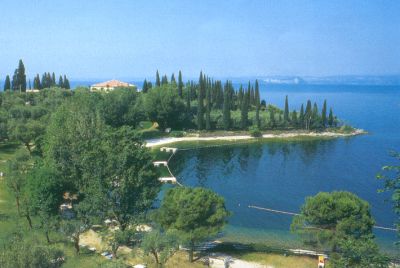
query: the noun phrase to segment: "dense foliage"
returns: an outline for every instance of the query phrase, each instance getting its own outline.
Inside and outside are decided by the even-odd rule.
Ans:
[[[388,267],[388,259],[380,253],[378,247],[373,239],[372,229],[375,223],[371,215],[369,204],[355,195],[349,192],[321,192],[314,196],[307,198],[305,203],[301,209],[301,213],[293,218],[291,227],[292,231],[300,235],[305,243],[319,249],[327,250],[332,252],[332,261],[333,267]]]
[[[167,191],[160,208],[154,217],[155,221],[167,230],[177,232],[181,239],[189,248],[189,261],[193,261],[193,252],[195,245],[215,235],[220,231],[227,221],[229,214],[225,207],[224,199],[208,189],[200,188],[174,188]]]
[[[397,231],[400,238],[400,165],[387,165],[382,168],[383,172],[382,174],[377,174],[377,178],[384,181],[384,188],[380,191],[386,191],[391,193],[391,200],[393,204],[393,209],[395,213],[396,213],[398,217],[397,222]],[[396,160],[400,160],[400,154],[393,152],[392,155]],[[398,241],[399,246],[400,245],[400,241]]]

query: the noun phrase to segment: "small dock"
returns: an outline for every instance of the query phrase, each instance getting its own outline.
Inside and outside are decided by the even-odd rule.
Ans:
[[[159,180],[160,182],[165,183],[173,183],[173,184],[177,183],[177,179],[176,178],[172,176],[173,177],[160,177]]]
[[[166,147],[162,147],[161,146],[160,151],[164,152],[164,151],[168,153],[172,153],[175,154],[178,149],[176,148]]]
[[[153,164],[155,167],[163,166],[167,167],[168,166],[168,162],[166,161],[154,161]]]

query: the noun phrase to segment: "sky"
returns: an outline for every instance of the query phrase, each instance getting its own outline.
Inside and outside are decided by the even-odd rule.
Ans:
[[[400,75],[400,1],[356,1],[352,0],[336,1],[287,1],[283,0],[271,1],[232,0],[226,1],[204,0],[200,1],[188,0],[149,1],[143,0],[84,1],[80,0],[2,0],[0,22],[0,79],[13,72],[19,59],[23,59],[29,77],[47,71],[66,74],[72,79],[153,78],[157,69],[161,74],[182,71],[184,77],[197,77],[201,69],[212,77],[232,77],[286,75],[311,76],[347,75]]]

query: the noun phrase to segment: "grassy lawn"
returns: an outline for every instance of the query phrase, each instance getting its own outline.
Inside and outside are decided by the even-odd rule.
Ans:
[[[26,240],[36,241],[41,244],[46,244],[45,237],[42,231],[38,229],[36,220],[33,216],[34,229],[30,230],[25,218],[19,217],[17,213],[14,197],[7,189],[4,180],[0,178],[0,246],[8,243],[12,237],[17,231],[21,233]],[[105,259],[97,253],[93,253],[81,248],[81,254],[77,255],[71,243],[59,233],[51,233],[52,246],[59,248],[64,252],[66,261],[63,266],[68,268],[83,267],[87,268],[104,267],[110,262],[114,262]],[[316,259],[305,257],[290,256],[286,257],[280,254],[270,253],[247,252],[241,253],[236,252],[231,255],[243,260],[255,262],[276,267],[312,267],[316,266]],[[156,267],[151,257],[145,256],[137,249],[130,252],[121,252],[120,256],[120,260],[130,264],[147,263],[149,267]],[[188,263],[186,252],[179,251],[168,261],[165,267],[170,268],[179,267],[186,268],[199,268],[205,266],[200,262]],[[0,171],[4,172],[6,165],[6,161],[12,157],[15,152],[20,146],[17,144],[0,144]],[[156,155],[161,159],[170,155],[165,153]],[[162,173],[166,172],[165,168],[161,168]]]

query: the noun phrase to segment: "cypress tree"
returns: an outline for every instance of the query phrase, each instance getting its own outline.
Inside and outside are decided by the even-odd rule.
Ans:
[[[42,85],[42,83],[41,83],[39,74],[38,73],[36,77],[37,83],[37,88],[35,87],[36,89],[40,89],[39,90],[43,88]]]
[[[289,108],[288,101],[288,97],[287,94],[285,100],[284,115],[284,122],[287,123],[289,122]]]
[[[70,89],[70,85],[69,81],[66,76],[65,74],[64,76],[64,83],[65,89]]]
[[[63,88],[64,88],[64,83],[63,78],[61,75],[59,76],[58,87]]]
[[[41,83],[42,88],[46,88],[47,87],[47,83],[46,74],[45,72],[42,76]]]
[[[322,125],[325,128],[327,124],[327,103],[325,99],[324,101],[322,111],[321,117]]]
[[[334,118],[332,109],[331,107],[329,112],[328,123],[331,128],[334,124]]]
[[[257,127],[260,128],[260,120],[259,116],[260,108],[260,98],[259,87],[258,80],[256,80],[255,83],[255,101],[256,113],[255,118]]]
[[[11,88],[11,83],[9,75],[7,75],[5,80],[4,87],[4,91],[9,91]]]
[[[15,69],[11,84],[12,90],[15,91],[20,91],[20,88],[18,82],[18,69]]]
[[[26,79],[25,68],[23,63],[21,59],[20,58],[19,63],[17,74],[18,88],[23,92],[27,91],[26,90],[26,86],[27,84]]]
[[[174,74],[175,73],[172,73],[171,78],[171,84],[176,85],[176,80]]]
[[[206,130],[210,130],[211,128],[211,121],[210,117],[211,107],[211,85],[208,85],[206,91]]]
[[[29,86],[29,90],[33,89],[32,88],[31,84],[31,80],[29,78],[29,84],[28,82]]]
[[[56,86],[56,81],[55,74],[53,71],[52,76],[52,86]]]
[[[318,123],[319,119],[319,116],[318,107],[316,103],[314,103],[312,113],[311,119],[312,117],[312,122],[309,124],[311,124],[313,128],[317,128],[319,127]]]
[[[151,81],[147,81],[147,86],[149,91],[153,86]]]
[[[318,117],[319,113],[318,111],[318,107],[316,103],[314,103],[313,108],[313,110],[312,115],[314,119]]]
[[[270,112],[270,124],[271,128],[275,128],[276,124],[275,117],[274,109],[271,109]]]
[[[203,102],[205,82],[203,79],[203,76],[201,71],[199,81],[198,105],[197,110],[197,125],[199,130],[205,129],[204,128],[204,104]]]
[[[300,111],[299,118],[300,127],[303,128],[304,126],[304,106],[302,103]]]
[[[293,110],[291,118],[291,122],[294,128],[295,127],[296,127],[298,123],[297,113],[296,110]]]
[[[237,105],[239,109],[241,109],[243,100],[244,98],[243,88],[242,85],[240,85],[239,92],[238,91]]]
[[[186,98],[186,103],[187,113],[189,114],[191,110],[191,98],[192,92],[191,94],[192,89],[192,85],[188,82],[186,86],[187,91]]]
[[[229,130],[230,128],[231,121],[230,108],[230,102],[229,104],[230,99],[229,95],[228,80],[224,88],[223,108],[223,125],[225,130]]]
[[[312,113],[312,107],[311,102],[309,99],[307,102],[305,113],[304,115],[305,119],[305,127],[308,131],[310,128]]]
[[[161,85],[167,85],[168,83],[168,79],[166,75],[164,75],[161,80]]]
[[[146,78],[143,83],[142,90],[143,93],[147,93],[148,91],[148,84]]]
[[[178,78],[178,94],[181,98],[183,95],[183,86],[182,75],[181,71],[179,71]]]
[[[242,129],[246,129],[248,124],[248,112],[250,99],[251,91],[252,90],[248,89],[247,92],[244,97],[242,102],[241,111],[241,127]]]
[[[249,104],[251,105],[255,105],[255,95],[253,86],[251,86],[250,96],[250,100]]]
[[[161,85],[160,78],[158,70],[156,72],[156,87],[160,87]]]

